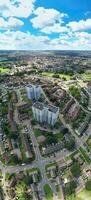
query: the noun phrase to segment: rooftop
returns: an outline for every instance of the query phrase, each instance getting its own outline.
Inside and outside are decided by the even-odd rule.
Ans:
[[[33,104],[33,107],[38,108],[36,109],[43,110],[44,108],[44,104],[40,103],[41,102],[37,102]]]
[[[32,88],[33,87],[38,88],[40,86],[38,85],[28,84],[27,87]]]
[[[52,105],[48,105],[48,110],[51,112],[56,113],[58,111],[58,107]]]
[[[37,102],[33,104],[34,107],[38,109],[43,110],[45,108],[49,110],[51,112],[56,113],[58,111],[58,107],[51,105],[44,105],[43,103]]]

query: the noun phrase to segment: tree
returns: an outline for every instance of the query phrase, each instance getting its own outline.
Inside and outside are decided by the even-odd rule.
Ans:
[[[72,173],[74,177],[79,177],[81,171],[80,168],[80,164],[76,162],[72,165],[71,169],[71,173]]]
[[[62,78],[65,82],[67,79],[66,77],[62,77]]]
[[[32,125],[36,125],[37,124],[35,119],[32,119],[31,122]]]
[[[85,186],[86,190],[91,191],[91,179],[87,181]]]
[[[50,137],[50,134],[47,138],[46,143],[50,145],[50,144],[55,143],[53,144],[57,143],[57,142],[56,138],[51,135]]]
[[[70,182],[65,185],[65,193],[67,196],[71,196],[70,195],[75,193],[75,188],[76,190],[77,185],[75,181],[72,181]]]
[[[18,183],[17,182],[16,189],[16,195],[18,199],[19,200],[26,200],[27,199],[26,188],[27,190],[26,184],[22,181]]]
[[[64,145],[66,146],[64,147],[68,149],[66,150],[72,151],[73,150],[75,145],[75,141],[74,138],[70,138],[70,140],[69,141],[65,141]]]
[[[33,183],[33,181],[32,176],[30,176],[29,174],[25,176],[24,179],[25,184],[28,186]]]
[[[70,91],[72,96],[75,97],[79,102],[81,98],[80,89],[78,87],[72,86],[69,88],[69,92]]]

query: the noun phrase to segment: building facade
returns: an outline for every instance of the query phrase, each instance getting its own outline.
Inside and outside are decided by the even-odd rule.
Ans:
[[[42,89],[41,91],[41,86],[39,85],[34,85],[30,84],[26,86],[27,95],[29,99],[34,100],[36,100],[40,98],[41,93]]]
[[[52,126],[54,126],[54,125],[57,121],[58,116],[59,112],[59,108],[54,106],[50,105],[45,106],[43,103],[37,102],[35,103],[34,103],[32,107],[33,115],[36,121],[41,122],[39,123],[44,123],[48,124]]]

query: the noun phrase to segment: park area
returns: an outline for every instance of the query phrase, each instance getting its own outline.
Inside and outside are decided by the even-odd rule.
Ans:
[[[58,73],[56,74],[52,72],[43,72],[42,74],[43,76],[52,77],[56,78],[58,75],[58,78],[63,79],[66,81],[67,79],[67,81],[71,79],[72,79],[72,75],[62,73]]]

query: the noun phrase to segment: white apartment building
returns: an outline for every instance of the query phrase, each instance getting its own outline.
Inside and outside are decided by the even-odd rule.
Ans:
[[[37,102],[35,103],[34,103],[32,107],[33,115],[35,119],[36,120],[41,123],[46,123],[52,126],[54,126],[54,125],[57,121],[57,120],[59,113],[59,108],[55,106],[51,105],[47,105],[47,106],[42,103],[38,102]]]
[[[42,89],[41,91],[41,86],[39,85],[34,85],[30,84],[26,86],[27,95],[29,99],[34,100],[32,99],[36,100],[40,98],[41,93]]]

